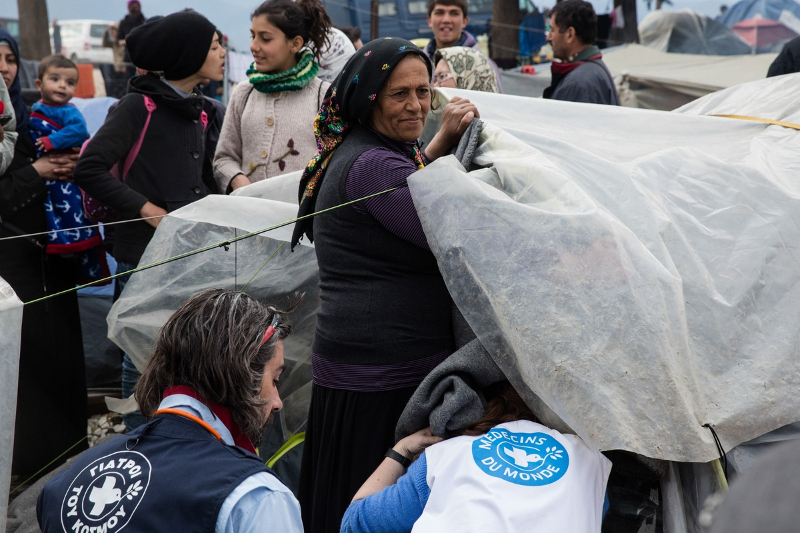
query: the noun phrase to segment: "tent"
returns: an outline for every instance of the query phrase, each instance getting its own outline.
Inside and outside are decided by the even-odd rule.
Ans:
[[[603,50],[603,59],[615,79],[623,106],[649,109],[672,110],[710,93],[743,83],[765,78],[770,64],[774,61],[776,54],[768,54],[729,56],[712,56],[661,52],[641,45],[630,44]],[[552,80],[548,69],[533,75],[503,71],[503,83],[507,93],[522,96],[539,97]]]
[[[796,32],[784,25],[779,21],[761,18],[754,18],[738,22],[733,25],[733,31],[749,44],[756,49],[765,49],[777,43],[782,43],[793,38],[799,36]]]
[[[759,17],[774,20],[781,20],[782,15],[786,13],[790,14],[797,18],[800,18],[800,5],[794,0],[741,0],[731,6],[720,19],[721,23],[730,28],[735,24],[742,21]]]
[[[774,60],[777,54],[767,54],[728,56],[714,56],[660,52],[644,46],[634,44],[616,48],[604,53],[603,59],[615,78],[622,105],[649,109],[672,110],[708,94],[740,84],[765,78],[770,65]]]
[[[639,32],[641,44],[650,48],[663,52],[724,56],[751,53],[750,48],[732,31],[722,24],[704,15],[695,12],[689,9],[685,9],[677,11],[656,10],[647,15],[639,25]]]

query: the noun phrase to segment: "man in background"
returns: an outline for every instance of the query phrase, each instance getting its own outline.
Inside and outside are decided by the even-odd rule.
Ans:
[[[429,0],[428,9],[427,23],[433,32],[434,38],[430,40],[424,51],[434,66],[435,53],[437,49],[459,46],[479,50],[479,46],[476,38],[463,28],[469,23],[467,0]],[[494,71],[499,91],[502,92],[500,72],[497,66],[492,60],[487,58]]]
[[[124,50],[124,60],[126,67],[127,77],[129,78],[135,75],[135,67],[132,66],[130,57],[127,49],[125,43],[127,37],[133,29],[145,23],[146,19],[142,13],[140,0],[128,0],[127,5],[128,13],[120,22],[117,31],[117,42]]]
[[[597,34],[597,17],[591,3],[581,0],[565,0],[556,4],[551,11],[550,20],[550,28],[547,35],[547,40],[552,46],[554,58],[561,61],[551,65],[552,83],[543,93],[544,98],[567,101],[612,105],[621,105],[613,78],[602,60],[600,49],[594,44]]]

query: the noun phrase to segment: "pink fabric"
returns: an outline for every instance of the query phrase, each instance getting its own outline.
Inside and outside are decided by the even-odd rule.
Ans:
[[[203,129],[203,131],[205,131],[208,123],[208,116],[206,112],[202,111],[200,118],[200,121],[202,125]]]

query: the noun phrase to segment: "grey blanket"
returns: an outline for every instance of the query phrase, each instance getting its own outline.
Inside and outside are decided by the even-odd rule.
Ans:
[[[465,426],[480,419],[484,415],[486,402],[480,391],[490,385],[507,379],[464,320],[457,308],[453,307],[453,318],[456,343],[460,348],[434,369],[423,381],[412,396],[401,415],[396,428],[396,441],[412,433],[430,426],[435,435],[446,438],[458,435]]]
[[[478,145],[483,126],[483,122],[479,118],[474,118],[468,127],[462,135],[458,145],[451,150],[451,154],[453,154],[465,169],[469,170]]]

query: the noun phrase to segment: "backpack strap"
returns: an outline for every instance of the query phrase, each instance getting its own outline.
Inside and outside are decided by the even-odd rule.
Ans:
[[[146,120],[137,141],[131,149],[125,161],[122,174],[121,175],[121,180],[124,181],[140,150],[146,133],[148,129],[151,118],[154,111],[157,107],[154,101],[148,95],[143,95],[144,103],[147,113]]]

